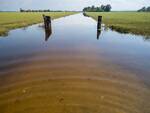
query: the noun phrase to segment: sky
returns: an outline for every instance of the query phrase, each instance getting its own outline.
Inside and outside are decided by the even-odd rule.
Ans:
[[[20,8],[25,9],[42,9],[59,10],[82,10],[84,7],[89,6],[95,5],[96,6],[100,6],[102,4],[106,5],[107,4],[111,4],[113,12],[114,11],[121,11],[126,10],[124,11],[131,10],[137,10],[143,7],[144,6],[150,6],[150,0],[0,0],[0,11],[16,11],[20,9]]]

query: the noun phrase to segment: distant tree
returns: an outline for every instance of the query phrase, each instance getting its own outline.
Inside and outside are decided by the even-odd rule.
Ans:
[[[101,5],[101,10],[105,11],[103,10],[105,10],[105,6],[103,5]]]
[[[110,12],[111,10],[111,5],[109,4],[105,6],[105,10],[103,11]]]
[[[147,6],[147,11],[150,12],[150,5],[148,8]]]
[[[108,5],[104,6],[106,5],[102,5],[99,7],[95,7],[94,5],[90,7],[86,7],[82,10],[85,12],[110,12],[111,10],[111,5],[109,3]]]
[[[137,11],[140,12],[150,12],[150,5],[149,7],[145,8],[147,7],[143,7]]]
[[[24,12],[25,11],[21,8],[20,7],[20,12]]]
[[[95,6],[93,5],[91,8],[91,10],[95,10]]]
[[[53,11],[49,10],[51,9],[39,10],[31,10],[33,9],[24,10],[21,8],[20,7],[20,12],[63,12],[61,10]],[[68,11],[67,10],[67,12],[68,12]]]
[[[139,11],[138,9],[138,12],[142,12],[146,11],[146,7],[142,7]]]

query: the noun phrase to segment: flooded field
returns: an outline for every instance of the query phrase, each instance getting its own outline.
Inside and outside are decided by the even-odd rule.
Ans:
[[[97,22],[90,17],[86,17],[81,14],[77,14],[75,15],[69,16],[52,21],[51,31],[45,34],[45,30],[39,24],[11,31],[7,37],[0,37],[0,113],[78,113],[150,113],[150,40],[146,40],[145,36],[137,36],[129,34],[121,34],[112,30],[104,28],[97,38]]]

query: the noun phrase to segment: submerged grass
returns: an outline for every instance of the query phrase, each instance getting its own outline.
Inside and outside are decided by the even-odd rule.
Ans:
[[[106,25],[114,30],[118,31],[122,33],[131,33],[143,35],[150,36],[150,13],[142,12],[141,13],[137,12],[106,12],[108,13],[104,12],[87,12],[89,13],[85,13],[89,16],[95,19],[96,20],[97,20],[97,16],[99,15],[103,16],[103,21]]]
[[[44,12],[36,13],[38,12],[34,13],[36,12],[28,13],[12,12],[0,12],[0,35],[5,35],[7,34],[9,30],[17,28],[23,27],[34,24],[39,23],[43,21],[42,18],[42,14],[48,15],[52,17],[52,19],[55,19],[60,17],[67,16],[73,14],[75,14],[75,12],[52,12],[44,13],[46,12],[42,13]]]

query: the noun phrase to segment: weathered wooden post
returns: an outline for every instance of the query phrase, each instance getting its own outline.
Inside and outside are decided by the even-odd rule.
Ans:
[[[102,16],[98,16],[98,21],[97,26],[97,30],[101,30],[102,18]]]
[[[45,32],[45,41],[47,41],[51,35],[52,33],[51,21],[51,17],[49,16],[47,16],[43,15],[44,22]]]
[[[102,20],[102,16],[98,16],[97,29],[97,38],[98,40],[101,33],[101,28]]]
[[[44,23],[45,28],[48,28],[51,24],[51,18],[52,17],[43,15]]]

